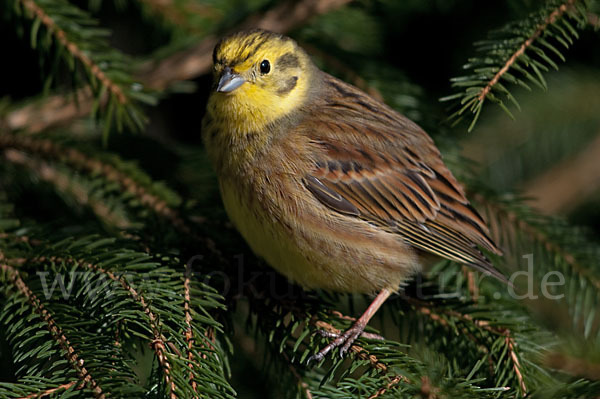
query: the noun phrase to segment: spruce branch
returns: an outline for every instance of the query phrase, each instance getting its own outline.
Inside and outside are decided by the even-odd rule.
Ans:
[[[334,357],[328,371],[317,379],[313,379],[310,372],[306,381],[314,398],[341,398],[350,396],[379,397],[383,395],[397,395],[401,392],[409,392],[414,395],[439,392],[452,395],[452,390],[438,386],[427,375],[426,367],[411,357],[403,354],[399,344],[392,341],[379,339],[371,343],[357,342],[350,349],[352,363]],[[336,311],[328,310],[329,305],[315,304],[318,308],[313,309],[308,301],[308,309],[301,309],[285,302],[274,302],[262,297],[258,288],[248,291],[258,294],[257,298],[249,298],[252,311],[260,315],[257,319],[259,330],[264,331],[274,352],[287,353],[292,363],[296,361],[302,362],[310,354],[318,350],[317,342],[311,339],[307,342],[307,337],[322,336],[335,336],[341,333],[341,329],[332,325],[342,320],[347,322],[353,319]],[[477,389],[468,382],[462,380],[453,397],[460,397],[456,392],[460,392],[467,397],[481,397],[476,395]],[[505,387],[499,388],[487,388],[489,392],[506,391]],[[315,329],[327,332],[315,335]],[[505,342],[505,334],[498,338]]]
[[[144,313],[148,316],[150,326],[153,336],[153,340],[151,346],[155,352],[159,363],[162,368],[164,377],[166,384],[169,388],[169,399],[177,399],[176,388],[175,384],[171,376],[171,365],[168,359],[166,348],[168,345],[178,356],[180,354],[174,345],[161,333],[159,325],[159,320],[156,314],[150,309],[144,296],[139,292],[121,276],[117,276],[109,270],[106,270],[99,266],[83,260],[68,259],[48,259],[53,262],[64,262],[85,267],[108,276],[112,280],[120,284],[142,308]],[[33,262],[45,262],[45,259],[34,259]]]
[[[137,79],[146,87],[159,91],[164,90],[176,82],[195,78],[209,72],[212,59],[212,51],[218,40],[218,36],[210,35],[195,45],[183,51],[173,54],[162,60],[147,62],[141,65],[135,75]],[[53,126],[66,124],[75,118],[88,114],[93,110],[94,100],[88,89],[83,89],[77,94],[82,94],[78,99],[77,105],[71,100],[59,95],[51,97],[12,111],[5,116],[3,124],[11,130],[23,129],[33,133],[39,132]],[[250,16],[235,28],[239,29],[258,27],[284,33],[300,25],[308,19],[316,15],[322,14],[347,4],[351,0],[303,0],[297,2],[289,0],[276,6],[263,14]]]
[[[397,376],[392,378],[386,386],[378,389],[375,393],[368,397],[368,399],[375,399],[383,396],[386,392],[390,391],[393,387],[403,380],[406,377],[399,376]],[[425,396],[423,397],[427,397],[429,396]]]
[[[515,340],[509,328],[492,326],[488,321],[475,319],[471,315],[462,313],[449,309],[439,309],[437,314],[435,309],[431,304],[409,297],[402,298],[410,304],[419,312],[425,315],[446,328],[451,328],[450,324],[445,317],[461,321],[473,325],[477,328],[491,333],[495,335],[505,337],[505,343],[509,357],[512,363],[512,368],[516,376],[523,395],[527,395],[527,388],[523,376],[522,368],[515,347]],[[487,353],[490,351],[482,344],[478,342],[477,338],[466,329],[462,330],[464,334],[476,343]]]
[[[85,269],[93,273],[97,289],[109,289],[103,276],[120,287],[123,293],[141,308],[143,317],[129,305],[121,293],[107,301],[101,294],[88,299],[83,298],[85,307],[98,307],[101,312],[107,312],[113,316],[100,315],[111,322],[102,321],[103,329],[114,328],[117,342],[123,322],[128,323],[127,329],[131,335],[132,328],[141,327],[150,334],[143,333],[156,355],[170,398],[191,397],[204,397],[206,392],[214,392],[210,397],[231,398],[227,390],[228,384],[217,368],[222,366],[223,359],[221,351],[214,342],[210,343],[214,329],[221,329],[206,310],[219,305],[214,300],[221,298],[204,285],[191,281],[190,273],[186,290],[185,277],[149,261],[148,255],[135,253],[122,249],[106,253],[101,248],[112,240],[97,240],[92,237],[53,244],[47,243],[34,251],[43,254],[24,259],[18,258],[5,259],[7,264],[18,264],[21,269],[46,270],[51,264],[69,271]],[[138,286],[129,282],[126,276],[130,276],[128,270],[137,273],[151,273],[144,284]],[[88,252],[85,248],[91,245],[94,250],[96,262],[79,256]],[[84,289],[76,293],[76,297],[88,295]],[[106,337],[114,344],[115,340],[110,334]],[[192,339],[186,339],[191,328]],[[124,306],[129,310],[122,314],[125,309],[118,309]],[[183,311],[176,311],[180,305]],[[139,337],[141,333],[137,332],[133,334]],[[81,283],[85,286],[86,277]]]
[[[551,68],[559,69],[552,57],[565,61],[562,51],[557,48],[557,44],[567,49],[578,37],[577,30],[585,28],[589,4],[588,0],[548,0],[541,6],[540,10],[519,23],[510,24],[499,30],[490,33],[489,39],[476,43],[476,51],[482,55],[470,59],[462,68],[469,70],[469,74],[451,79],[452,87],[459,89],[459,92],[443,98],[440,101],[452,101],[456,111],[448,118],[456,123],[462,119],[468,111],[473,115],[468,131],[474,128],[486,100],[490,100],[496,103],[512,117],[512,113],[504,102],[503,97],[520,110],[518,102],[505,85],[507,83],[516,84],[530,90],[529,82],[545,90],[547,86],[542,74]],[[570,25],[574,20],[576,27]]]
[[[53,338],[60,346],[71,366],[76,372],[80,380],[80,384],[89,388],[96,399],[105,399],[106,395],[98,383],[91,375],[84,365],[84,360],[76,351],[62,331],[58,326],[53,317],[46,309],[43,304],[23,280],[16,269],[6,264],[0,264],[0,269],[9,274],[11,282],[15,285],[19,292],[25,297],[32,307],[35,312],[44,320]]]
[[[192,350],[194,346],[194,334],[192,325],[193,319],[190,308],[191,296],[191,278],[192,276],[191,261],[186,264],[184,279],[184,304],[185,322],[187,326],[185,333],[185,338],[187,345],[187,351],[188,367],[190,368],[189,381],[195,396],[193,397],[197,398],[197,384],[194,378],[194,358]]]
[[[261,315],[257,319],[259,331],[263,331],[268,340],[268,345],[277,355],[285,353],[286,364],[293,365],[298,357],[301,364],[311,354],[318,350],[317,341],[311,338],[306,342],[309,337],[331,337],[340,335],[342,331],[331,323],[340,320],[350,321],[354,319],[339,312],[330,310],[327,305],[313,303],[309,300],[298,303],[283,300],[275,301],[264,295],[262,283],[258,281],[253,283],[254,287],[248,290],[251,312]],[[389,382],[398,379],[407,383],[411,383],[405,376],[397,373],[396,369],[392,368],[399,355],[397,346],[388,350],[382,349],[393,343],[389,341],[380,341],[381,337],[377,336],[376,344],[369,345],[384,356],[383,361],[360,342],[354,342],[348,352],[353,355],[353,364],[360,365],[372,370],[375,380],[380,384],[373,392],[388,386]],[[330,374],[314,385],[314,381],[306,381],[313,397],[323,397],[314,393],[320,390],[320,385],[330,381],[334,377]],[[331,370],[338,370],[345,359],[335,359]],[[318,306],[314,310],[311,305]]]
[[[580,339],[588,339],[592,336],[600,337],[599,316],[596,311],[596,305],[600,299],[600,274],[598,267],[600,248],[597,244],[591,241],[585,231],[569,226],[563,221],[537,214],[516,198],[504,199],[489,195],[485,196],[478,195],[473,198],[483,206],[491,223],[493,235],[505,251],[504,262],[518,264],[523,251],[529,256],[527,269],[529,273],[534,273],[534,277],[541,279],[550,274],[557,274],[562,281],[560,289],[551,291],[551,304],[544,297],[534,296],[538,301],[528,301],[526,305],[554,322],[554,329]],[[569,319],[570,323],[564,323],[564,318]],[[551,311],[545,306],[551,306]],[[556,310],[562,310],[562,314]]]
[[[120,86],[110,79],[106,75],[98,65],[94,62],[81,50],[77,44],[68,38],[66,32],[58,26],[52,18],[33,0],[17,0],[22,4],[24,8],[28,10],[34,18],[38,18],[41,22],[50,32],[69,52],[73,57],[77,59],[90,70],[90,71],[103,85],[107,87],[108,91],[114,95],[121,104],[127,103],[127,99]]]
[[[549,234],[548,230],[544,230],[544,224],[537,220],[538,224],[531,221],[536,218],[536,214],[531,214],[531,210],[522,207],[519,213],[519,204],[511,203],[472,192],[471,196],[475,201],[485,207],[488,219],[492,225],[492,234],[502,242],[507,243],[514,242],[515,238],[514,235],[522,232],[533,240],[539,242],[545,250],[556,255],[578,274],[586,279],[598,290],[600,290],[600,279],[593,270],[586,266],[577,259],[577,255],[573,253]],[[524,212],[530,212],[530,218],[527,218]],[[575,248],[575,246],[570,246],[570,248]],[[573,236],[578,237],[577,233]]]
[[[145,297],[140,293],[123,277],[90,262],[80,259],[66,258],[53,256],[49,257],[41,256],[29,260],[28,263],[43,264],[48,262],[55,263],[65,263],[77,267],[86,268],[107,276],[113,281],[121,285],[125,291],[127,291],[133,300],[139,304],[149,320],[149,326],[153,336],[151,347],[155,352],[159,363],[163,371],[163,375],[166,383],[170,390],[169,395],[169,399],[177,399],[175,384],[171,377],[171,365],[169,361],[166,348],[171,348],[177,355],[181,355],[175,346],[161,333],[160,322],[158,317],[150,308]]]
[[[562,17],[565,12],[574,5],[577,0],[568,0],[552,11],[540,25],[536,29],[532,35],[528,37],[514,53],[510,57],[502,67],[492,78],[484,88],[480,92],[477,97],[478,102],[483,102],[490,93],[492,89],[516,62],[518,58],[524,54],[526,50],[530,48],[533,43],[545,32],[550,24],[554,24],[558,19]]]
[[[0,128],[3,124],[7,130],[25,130],[29,133],[38,133],[50,127],[65,125],[75,119],[84,117],[90,113],[94,102],[94,96],[89,86],[75,91],[73,95],[78,101],[73,101],[72,96],[60,95],[53,95],[43,99],[35,100],[30,103],[13,110],[4,116],[4,121],[0,120]]]
[[[30,136],[7,134],[0,134],[0,148],[6,148],[18,150],[43,159],[62,162],[74,169],[94,175],[101,175],[107,180],[118,184],[124,192],[132,195],[138,199],[141,204],[167,220],[174,226],[185,233],[191,233],[192,229],[173,207],[168,204],[174,196],[169,192],[161,193],[168,190],[161,186],[160,191],[147,184],[152,180],[140,171],[135,171],[137,176],[122,170],[104,160],[92,157],[72,147],[65,147],[49,139],[38,138]]]
[[[75,94],[83,94],[82,101],[88,101],[90,106],[86,113],[101,111],[105,119],[105,136],[114,120],[119,130],[125,125],[134,130],[143,127],[145,118],[138,104],[153,104],[156,98],[144,91],[142,86],[134,81],[131,75],[131,60],[126,56],[109,45],[106,39],[107,31],[96,28],[97,22],[85,12],[63,0],[13,0],[19,5],[12,8],[15,14],[20,14],[19,9],[23,10],[22,15],[32,23],[31,36],[31,44],[35,49],[38,45],[38,36],[40,27],[48,32],[48,38],[52,38],[57,45],[57,55],[61,57],[73,73],[75,83],[79,77],[78,66],[84,69],[89,86],[75,91]],[[47,40],[39,42],[41,46],[50,48],[52,43]],[[57,72],[53,71],[47,78],[47,85]],[[76,104],[80,99],[76,98],[70,100]],[[80,114],[81,110],[74,108],[75,113]],[[31,115],[34,121],[39,115]],[[6,124],[10,127],[10,115]],[[45,122],[39,121],[35,124],[42,124]],[[75,89],[79,84],[74,83]],[[61,110],[63,114],[69,112]]]
[[[349,352],[354,353],[359,359],[367,361],[370,366],[374,369],[381,372],[386,373],[388,372],[388,367],[383,363],[374,355],[369,353],[369,351],[362,346],[357,343],[355,343],[349,348]],[[330,334],[330,337],[336,337],[340,335],[343,331],[335,327],[329,323],[322,320],[318,320],[314,322],[314,326],[318,329],[326,332]],[[352,320],[350,318],[341,317],[346,320]]]
[[[99,219],[107,225],[122,229],[126,229],[132,226],[130,221],[109,207],[104,200],[95,199],[91,194],[89,189],[82,184],[75,178],[61,171],[47,163],[35,160],[26,156],[21,152],[9,149],[4,152],[5,159],[10,162],[25,167],[42,180],[51,184],[59,191],[65,195],[74,198],[78,204],[89,207]]]

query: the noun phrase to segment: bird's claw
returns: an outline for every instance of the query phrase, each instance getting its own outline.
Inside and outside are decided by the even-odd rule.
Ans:
[[[356,323],[351,327],[340,334],[322,330],[318,330],[318,333],[325,338],[334,338],[334,340],[308,359],[307,364],[310,364],[313,360],[318,362],[324,359],[329,352],[337,347],[341,347],[339,353],[341,358],[347,353],[356,339],[362,334],[365,327],[362,323]]]

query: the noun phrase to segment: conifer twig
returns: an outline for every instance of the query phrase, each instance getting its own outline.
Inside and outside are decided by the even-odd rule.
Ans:
[[[559,18],[571,7],[572,7],[577,0],[567,0],[548,15],[548,16],[537,28],[532,35],[527,38],[505,63],[501,68],[481,91],[477,97],[479,102],[483,102],[492,89],[507,72],[520,56],[522,56],[525,52],[534,42],[545,31],[547,27],[555,22]]]
[[[90,69],[91,72],[118,100],[122,104],[127,103],[127,98],[120,87],[109,78],[105,74],[98,65],[93,62],[73,41],[69,40],[65,31],[59,28],[51,17],[49,17],[43,9],[36,4],[34,0],[19,0],[23,6],[36,17],[40,19],[42,24],[46,27],[67,50],[73,57],[77,59],[83,64]]]
[[[357,357],[363,360],[368,360],[371,367],[385,374],[388,374],[388,367],[378,359],[375,355],[371,354],[364,348],[355,343],[348,349],[352,352],[356,353]],[[397,384],[402,381],[410,384],[410,380],[406,377],[401,375],[390,376],[390,381],[386,386],[379,389],[367,399],[374,399],[380,396]],[[322,320],[318,320],[313,323],[316,327],[334,335],[338,335],[342,333],[342,331],[334,327],[330,324]],[[340,318],[348,320],[355,320],[354,318],[341,314],[340,312],[334,311]]]
[[[190,282],[192,273],[191,268],[191,262],[186,263],[184,282],[184,306],[185,320],[187,327],[185,334],[185,339],[187,343],[187,351],[188,367],[190,368],[189,379],[193,391],[197,398],[197,384],[194,378],[193,370],[194,366],[192,348],[193,350],[194,341],[192,325],[192,317],[190,309],[191,294],[190,293]]]
[[[12,111],[7,114],[4,121],[0,121],[0,126],[4,125],[11,130],[17,130],[24,129],[29,133],[38,133],[50,127],[66,124],[74,119],[80,118],[88,115],[92,108],[94,98],[89,86],[81,89],[76,90],[73,95],[53,95],[43,99],[34,101]],[[73,101],[73,97],[78,98],[77,102]]]
[[[17,270],[7,264],[0,264],[0,270],[8,273],[11,278],[13,283],[22,295],[26,298],[33,308],[36,313],[47,323],[47,328],[54,339],[65,353],[66,358],[75,370],[83,385],[89,387],[93,392],[95,399],[105,399],[106,395],[98,383],[84,366],[84,360],[78,354],[68,339],[57,325],[52,316],[46,309],[39,299],[26,284]]]
[[[506,336],[505,340],[508,350],[510,356],[512,361],[514,371],[517,377],[522,393],[525,394],[527,393],[527,388],[525,384],[523,375],[521,371],[522,367],[521,368],[520,362],[516,354],[514,347],[515,342],[510,333],[510,329],[505,329],[505,336]]]
[[[380,397],[383,395],[393,387],[403,380],[404,377],[400,376],[394,376],[386,386],[379,389],[373,394],[372,395],[367,398],[369,399],[375,399]]]
[[[466,277],[467,281],[468,290],[471,296],[471,299],[475,302],[477,302],[479,295],[479,288],[476,282],[474,270],[468,267],[463,265],[461,268],[462,273]]]

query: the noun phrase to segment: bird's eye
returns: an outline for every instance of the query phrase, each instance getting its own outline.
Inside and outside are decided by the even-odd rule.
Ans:
[[[262,74],[266,74],[269,73],[270,69],[270,62],[267,60],[263,60],[260,65],[260,71]]]

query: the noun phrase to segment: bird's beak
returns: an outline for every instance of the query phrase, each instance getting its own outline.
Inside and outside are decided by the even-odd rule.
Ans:
[[[218,92],[230,92],[236,89],[246,82],[244,78],[238,74],[234,73],[229,67],[225,67],[223,72],[219,80],[216,90]]]

